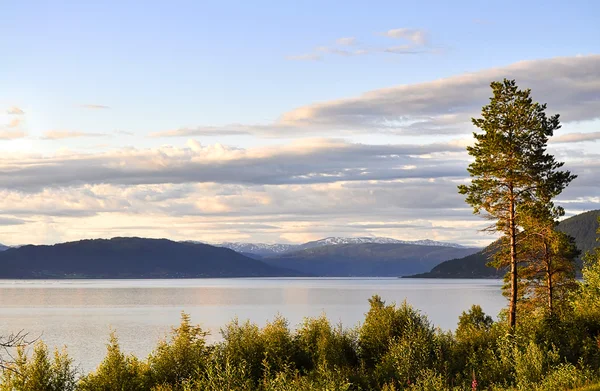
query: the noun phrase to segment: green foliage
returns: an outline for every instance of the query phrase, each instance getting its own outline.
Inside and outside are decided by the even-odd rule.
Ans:
[[[222,351],[223,357],[232,365],[246,368],[249,378],[256,383],[262,378],[263,366],[263,362],[265,351],[261,336],[260,328],[255,324],[248,321],[241,323],[236,319],[227,325],[221,331],[224,341],[218,348]]]
[[[149,387],[145,384],[145,380],[147,372],[147,365],[141,362],[134,356],[128,356],[121,352],[117,337],[115,332],[111,332],[110,338],[107,347],[107,355],[95,371],[82,378],[79,385],[80,391],[138,391],[147,390]]]
[[[0,391],[72,391],[76,389],[76,373],[72,361],[68,356],[65,351],[59,352],[57,349],[51,359],[47,348],[43,342],[37,342],[34,347],[33,354],[28,358],[23,347],[18,348],[15,363],[9,370],[5,370],[2,374],[0,386]]]
[[[299,328],[296,334],[295,341],[299,354],[298,358],[299,368],[306,372],[316,368],[329,367],[339,369],[357,366],[358,358],[356,352],[356,335],[352,332],[343,329],[341,325],[333,328],[328,320],[324,315],[318,318],[307,318]]]
[[[170,340],[162,340],[148,359],[149,373],[152,384],[180,386],[187,381],[190,381],[200,373],[209,357],[210,353],[209,349],[206,345],[205,338],[208,334],[202,330],[199,326],[192,326],[189,315],[182,313],[180,327],[174,328]]]
[[[593,250],[587,253],[585,259],[585,265],[582,271],[583,277],[583,282],[579,284],[579,289],[573,296],[572,301],[572,305],[579,316],[590,319],[600,319],[600,245]],[[598,228],[596,233],[600,234],[600,228]],[[600,226],[600,215],[597,222]]]
[[[551,315],[557,312],[565,311],[568,306],[567,296],[576,288],[575,272],[576,268],[576,258],[580,255],[580,251],[576,247],[574,238],[556,229],[558,223],[556,219],[564,214],[562,208],[556,207],[549,201],[526,210],[522,217],[523,232],[518,236],[519,244],[519,255],[521,259],[519,270],[520,306],[530,314],[539,312]]]
[[[542,391],[551,391],[570,390],[590,383],[592,375],[589,370],[582,370],[577,368],[572,364],[560,364],[547,375],[536,389]]]
[[[473,124],[480,129],[482,133],[474,133],[475,145],[466,148],[468,152],[475,160],[467,167],[472,179],[470,185],[459,185],[459,193],[466,195],[466,202],[473,207],[473,212],[478,215],[483,211],[487,213],[486,217],[497,222],[487,229],[502,233],[506,239],[502,242],[506,251],[497,255],[498,266],[510,266],[509,288],[510,292],[509,323],[513,332],[516,325],[516,320],[518,293],[518,259],[516,241],[523,224],[522,216],[533,209],[546,209],[553,199],[576,177],[568,171],[559,171],[564,163],[557,162],[552,155],[546,153],[547,142],[555,130],[560,128],[559,116],[546,117],[546,106],[532,101],[530,90],[519,90],[514,80],[505,80],[491,83],[493,94],[489,104],[482,108],[482,118],[473,119]]]
[[[39,342],[28,357],[23,347],[18,350],[12,370],[4,370],[0,377],[0,391],[229,391],[406,390],[418,391],[471,390],[474,380],[479,390],[565,390],[589,384],[600,379],[600,318],[593,313],[582,314],[576,304],[568,314],[528,318],[520,323],[512,334],[507,334],[508,325],[504,322],[495,322],[477,305],[462,313],[455,333],[434,329],[423,315],[406,303],[388,305],[377,295],[370,299],[370,308],[360,328],[348,330],[338,326],[332,326],[326,317],[308,318],[294,331],[290,330],[287,321],[279,316],[261,328],[253,323],[234,320],[222,329],[223,341],[212,345],[206,345],[204,331],[191,323],[190,317],[183,313],[181,323],[143,362],[121,351],[115,334],[111,333],[106,356],[95,371],[77,380],[71,359],[63,351],[50,358],[46,346]]]
[[[390,349],[391,343],[399,339],[412,331],[419,330],[425,330],[430,333],[432,329],[427,319],[410,306],[405,302],[398,308],[394,305],[385,305],[385,302],[377,295],[369,299],[370,304],[370,308],[366,316],[365,321],[360,329],[358,343],[361,358],[367,366],[371,368],[377,365],[381,359]]]

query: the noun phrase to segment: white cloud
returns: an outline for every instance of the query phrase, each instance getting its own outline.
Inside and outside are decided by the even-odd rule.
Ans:
[[[219,127],[186,127],[164,131],[158,132],[154,132],[149,135],[151,137],[184,137],[207,136],[226,136],[247,135],[251,133],[243,129],[243,125],[234,125],[240,129],[230,129]]]
[[[287,61],[288,60],[297,61],[317,61],[322,60],[322,56],[316,53],[307,53],[309,54],[298,55],[294,55],[286,56]]]
[[[0,140],[12,140],[17,139],[24,138],[28,135],[25,131],[21,130],[4,130],[0,129]]]
[[[312,53],[294,56],[287,56],[286,59],[291,60],[323,60],[323,54],[335,55],[347,57],[371,54],[415,54],[433,52],[432,48],[427,48],[427,33],[423,30],[403,28],[391,30],[378,34],[394,38],[403,38],[409,42],[407,45],[398,45],[387,47],[381,47],[372,45],[358,44],[356,37],[343,37],[336,40],[334,46],[319,46],[314,49]],[[347,47],[358,47],[350,51]]]
[[[200,126],[195,128],[199,135],[203,130],[214,134],[220,130],[230,132],[245,132],[260,136],[273,137],[303,137],[317,134],[321,135],[368,134],[378,133],[404,135],[441,134],[469,134],[473,129],[469,118],[478,114],[491,95],[490,82],[506,78],[515,79],[521,88],[532,88],[533,99],[548,103],[548,113],[560,113],[562,122],[588,121],[600,118],[600,54],[587,56],[565,57],[517,62],[511,65],[468,73],[428,82],[402,85],[370,91],[356,97],[335,100],[303,106],[282,114],[275,122],[257,125],[247,124],[234,124],[223,126]],[[187,131],[181,132],[173,131],[162,135],[175,136],[185,135]]]
[[[588,132],[586,133],[579,132],[575,133],[570,133],[559,136],[553,137],[550,142],[559,143],[573,143],[589,141],[595,141],[600,140],[600,132]]]
[[[453,143],[438,143],[426,145],[374,145],[354,144],[334,139],[309,139],[289,144],[248,149],[231,148],[219,144],[207,145],[191,140],[185,149],[167,146],[154,149],[122,149],[105,152],[85,154],[66,151],[52,156],[16,156],[6,155],[0,162],[0,187],[36,191],[42,188],[76,186],[82,184],[96,184],[107,183],[117,185],[199,183],[216,182],[226,184],[263,185],[324,183],[343,181],[386,180],[405,178],[456,176],[463,174],[463,163],[452,158],[437,158],[430,155],[438,153],[464,151],[462,147]],[[417,166],[407,171],[406,166]],[[426,155],[428,159],[421,159],[420,155]]]
[[[356,44],[357,42],[355,37],[344,37],[336,40],[336,44],[338,45],[345,46],[351,46]]]
[[[426,31],[420,29],[404,28],[395,28],[379,34],[385,36],[392,38],[399,39],[404,39],[410,41],[412,44],[421,46],[422,45],[427,45],[428,39]]]
[[[15,128],[19,127],[22,122],[23,121],[19,118],[14,118],[8,123],[7,127],[10,128]]]
[[[12,115],[24,115],[25,113],[21,108],[14,106],[12,107],[11,107],[7,110],[7,114]]]
[[[93,137],[104,137],[108,135],[100,133],[88,133],[76,131],[66,131],[54,130],[52,131],[48,131],[44,132],[42,139],[47,140],[59,140],[72,138]]]
[[[98,110],[110,109],[110,107],[105,105],[93,104],[85,104],[80,106],[82,107],[82,108]]]

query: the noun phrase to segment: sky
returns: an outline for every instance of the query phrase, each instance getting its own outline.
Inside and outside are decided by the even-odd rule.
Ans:
[[[161,237],[179,240],[298,243],[330,236],[383,236],[407,240],[429,239],[484,246],[494,238],[478,231],[488,223],[474,215],[455,186],[468,182],[466,146],[472,143],[471,117],[477,117],[491,94],[490,81],[511,78],[522,88],[531,88],[534,100],[548,103],[548,114],[561,113],[562,127],[551,140],[548,149],[578,177],[557,199],[569,216],[600,207],[600,71],[600,3],[589,1],[429,1],[409,2],[387,1],[85,1],[0,1],[0,244],[15,245],[26,243],[47,244],[89,238],[124,236]]]

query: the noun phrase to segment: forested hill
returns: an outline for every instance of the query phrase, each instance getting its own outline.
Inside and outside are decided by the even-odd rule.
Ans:
[[[393,277],[424,272],[443,261],[477,252],[478,248],[473,248],[442,246],[431,246],[401,243],[355,243],[347,244],[330,245],[312,248],[261,259],[270,265],[292,269],[305,273],[318,276],[339,277]]]
[[[297,276],[302,274],[293,271],[281,269],[247,257],[228,249],[203,244],[183,243],[162,239],[126,238],[115,238],[107,240],[103,239],[77,241],[47,246],[29,245],[0,252],[0,278],[183,278],[206,277],[252,277]]]
[[[409,277],[426,278],[499,278],[504,275],[504,271],[500,271],[486,265],[494,253],[494,243],[485,249],[477,253],[464,257],[450,260],[443,262],[436,266],[429,272],[415,275]],[[577,215],[564,220],[559,224],[557,229],[574,237],[578,248],[584,253],[600,244],[596,241],[598,224],[597,220],[600,215],[600,210],[594,210]]]
[[[578,248],[584,254],[599,245],[600,245],[596,240],[598,236],[596,232],[598,228],[598,218],[600,215],[600,209],[579,214],[564,220],[559,224],[557,229],[574,237]]]

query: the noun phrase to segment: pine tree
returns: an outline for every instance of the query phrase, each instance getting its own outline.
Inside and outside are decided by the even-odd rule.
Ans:
[[[594,320],[597,325],[600,318],[600,245],[593,249],[584,256],[583,280],[579,285],[579,289],[573,299],[573,307],[580,316],[587,317]],[[600,235],[600,227],[597,230],[598,235]],[[597,221],[600,226],[600,216]],[[600,236],[596,239],[600,242]]]
[[[575,276],[576,259],[580,254],[573,237],[556,230],[558,223],[557,217],[564,215],[563,209],[550,203],[529,211],[523,219],[523,233],[521,257],[524,261],[520,274],[526,300],[532,306],[531,310],[544,309],[550,316],[556,312],[557,304],[565,303],[569,293],[577,287]]]
[[[459,192],[467,196],[465,201],[472,206],[476,215],[485,210],[487,218],[497,222],[486,230],[502,233],[505,238],[502,242],[507,248],[510,271],[509,325],[512,330],[516,324],[518,292],[518,271],[517,238],[521,230],[521,218],[526,211],[556,196],[576,177],[569,172],[557,170],[564,165],[546,152],[547,141],[560,126],[559,116],[555,115],[548,118],[545,113],[546,105],[533,102],[530,90],[519,90],[514,80],[505,80],[501,82],[491,82],[493,93],[489,104],[482,108],[482,118],[473,118],[472,123],[483,132],[474,132],[475,144],[467,148],[468,153],[476,159],[467,167],[472,179],[470,185],[459,185]]]

